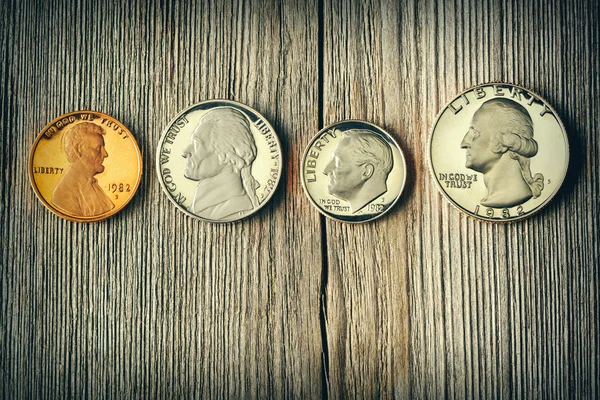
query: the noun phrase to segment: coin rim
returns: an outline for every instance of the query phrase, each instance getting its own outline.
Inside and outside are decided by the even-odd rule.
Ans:
[[[547,206],[550,201],[554,198],[562,186],[566,178],[569,169],[570,151],[569,138],[565,127],[559,115],[553,107],[549,104],[547,100],[536,92],[526,87],[508,82],[494,81],[473,85],[465,89],[452,98],[439,112],[430,130],[428,146],[429,170],[431,176],[438,190],[442,195],[452,206],[473,219],[493,224],[510,224],[530,218],[538,213]],[[432,151],[432,145],[433,135],[440,118],[447,108],[451,104],[462,95],[478,87],[491,85],[510,85],[524,90],[534,95],[540,100],[552,111],[562,130],[564,142],[566,147],[565,168],[561,181],[554,191],[534,211],[513,218],[505,219],[490,219],[486,217],[475,215],[465,209],[457,203],[444,191],[435,174],[433,166]]]
[[[278,188],[283,170],[284,156],[282,146],[276,131],[267,119],[259,112],[253,108],[245,104],[233,100],[221,99],[210,99],[201,101],[191,105],[181,111],[172,119],[171,119],[162,132],[158,144],[156,154],[156,168],[159,182],[163,191],[171,202],[181,211],[188,216],[206,222],[220,224],[232,223],[246,219],[253,215],[263,208],[271,199]],[[262,205],[246,215],[239,218],[226,221],[214,220],[201,217],[190,212],[178,204],[172,197],[168,191],[163,181],[160,169],[160,152],[163,142],[170,127],[180,118],[191,110],[199,106],[210,103],[228,103],[239,107],[248,109],[257,115],[263,120],[273,133],[281,156],[278,169],[278,174],[277,179],[272,191],[265,199]]]
[[[38,199],[43,203],[45,207],[56,215],[66,220],[73,222],[83,222],[88,223],[101,221],[111,217],[122,210],[134,197],[140,185],[143,172],[143,162],[141,152],[138,144],[134,136],[127,126],[113,116],[98,111],[88,110],[78,110],[63,114],[49,122],[39,133],[30,149],[28,164],[28,171],[30,182]],[[91,217],[75,217],[64,213],[46,201],[39,191],[35,183],[33,171],[33,158],[38,145],[44,133],[57,122],[66,117],[83,113],[89,113],[99,115],[113,120],[120,124],[126,131],[133,143],[137,154],[138,174],[137,179],[130,196],[122,205],[100,215]]]
[[[324,216],[332,220],[350,224],[358,224],[370,222],[381,217],[392,209],[398,201],[404,190],[407,179],[407,169],[406,158],[402,148],[390,133],[386,130],[370,122],[357,119],[349,119],[335,122],[324,127],[315,134],[306,147],[300,162],[301,184],[306,195],[314,207]],[[318,206],[310,194],[305,183],[304,162],[307,156],[309,150],[318,137],[323,133],[335,126],[342,123],[360,123],[377,129],[385,134],[396,146],[399,151],[402,161],[404,169],[404,175],[399,193],[387,209],[379,214],[377,214],[371,218],[359,221],[349,221],[334,217],[328,214]]]

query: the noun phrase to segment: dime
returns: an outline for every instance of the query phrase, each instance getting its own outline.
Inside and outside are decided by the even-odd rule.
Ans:
[[[274,130],[264,117],[250,107],[233,101],[221,100],[209,100],[194,105],[184,110],[168,124],[161,137],[157,152],[157,170],[162,188],[170,200],[185,214],[209,222],[231,222],[250,216],[263,207],[272,196],[278,184],[282,169],[281,145]]]
[[[430,168],[435,181],[442,194],[457,208],[472,217],[491,222],[507,222],[523,219],[539,211],[556,195],[566,175],[569,157],[568,140],[564,126],[555,110],[540,96],[520,86],[503,83],[490,83],[473,87],[455,97],[440,113],[432,129],[430,140]]]
[[[122,210],[133,197],[141,181],[142,167],[141,153],[133,135],[122,123],[110,116],[96,111],[75,111],[63,115],[50,122],[38,135],[32,147],[29,159],[29,170],[30,180],[37,196],[50,211],[67,220],[81,222],[90,222],[103,220]]]
[[[357,223],[376,219],[389,210],[397,201],[404,187],[406,178],[406,164],[402,150],[392,137],[382,129],[370,123],[356,120],[346,120],[331,125],[321,130],[312,140],[304,152],[301,167],[301,176],[304,189],[308,197],[316,208],[326,216],[339,221]]]

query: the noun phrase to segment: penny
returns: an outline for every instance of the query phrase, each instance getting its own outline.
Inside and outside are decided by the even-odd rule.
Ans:
[[[248,106],[229,100],[209,100],[194,105],[184,110],[169,123],[163,133],[158,146],[156,164],[160,183],[168,198],[185,214],[209,222],[229,222],[243,219],[255,213],[265,205],[272,196],[279,182],[282,170],[282,152],[279,140],[274,130],[264,117]]]
[[[430,140],[430,169],[439,190],[453,205],[471,217],[490,222],[507,222],[519,220],[530,216],[542,209],[556,194],[566,176],[569,158],[569,146],[565,128],[555,110],[540,96],[523,87],[505,83],[489,83],[473,87],[456,96],[440,113],[432,129]]]
[[[79,222],[91,222],[103,220],[121,211],[133,197],[141,181],[142,167],[141,154],[135,139],[130,131],[120,122],[111,116],[95,111],[75,111],[63,115],[50,122],[38,135],[31,150],[28,169],[31,183],[37,196],[50,211],[67,220]]]
[[[363,222],[379,218],[396,203],[404,188],[406,177],[406,164],[402,150],[393,138],[382,129],[370,123],[356,120],[347,120],[332,124],[319,131],[306,148],[301,165],[301,178],[304,189],[312,204],[324,215],[335,220],[353,223]]]

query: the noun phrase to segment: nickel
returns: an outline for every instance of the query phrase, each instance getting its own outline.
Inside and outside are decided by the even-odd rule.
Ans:
[[[265,118],[250,107],[233,101],[221,100],[209,100],[194,105],[184,110],[169,123],[160,140],[157,152],[157,170],[162,188],[169,199],[185,214],[208,222],[230,222],[245,218],[255,213],[265,205],[272,196],[278,184],[282,169],[282,154],[280,142],[274,130]]]

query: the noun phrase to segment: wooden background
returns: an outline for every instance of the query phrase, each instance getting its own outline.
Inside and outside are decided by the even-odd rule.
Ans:
[[[343,0],[273,1],[38,1],[9,0],[0,2],[0,194],[1,198],[0,297],[0,390],[3,398],[126,397],[333,397],[521,398],[600,397],[599,263],[600,163],[600,47],[599,6],[596,1],[527,0],[347,1]],[[567,127],[572,150],[568,178],[558,196],[539,215],[513,225],[494,225],[471,220],[450,206],[436,190],[427,168],[428,131],[440,109],[457,93],[472,85],[494,80],[519,83],[541,94],[555,107]],[[185,217],[162,194],[155,172],[154,156],[161,130],[182,108],[211,97],[243,101],[265,115],[279,133],[286,160],[284,174],[273,200],[257,215],[243,222],[215,226]],[[38,131],[53,118],[76,109],[93,109],[113,115],[133,131],[143,152],[145,172],[138,194],[123,212],[105,222],[89,224],[66,222],[47,211],[35,196],[27,177],[27,155]],[[320,127],[345,118],[364,119],[384,127],[401,143],[408,158],[409,182],[399,204],[381,220],[356,226],[327,221],[306,200],[299,179],[299,156]]]

